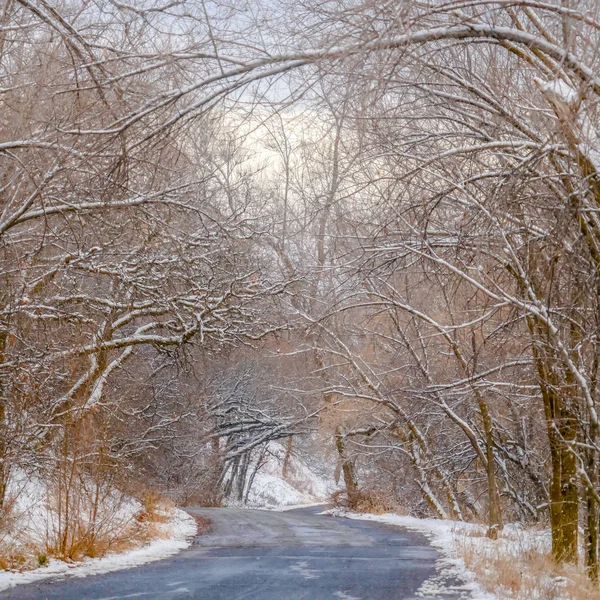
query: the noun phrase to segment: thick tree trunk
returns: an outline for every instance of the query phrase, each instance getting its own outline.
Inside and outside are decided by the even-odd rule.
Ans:
[[[550,484],[550,519],[552,539],[552,553],[555,560],[560,561],[562,553],[563,543],[562,510],[562,493],[561,484],[562,480],[561,473],[562,467],[560,441],[557,434],[552,427],[552,421],[551,417],[548,426],[548,432],[552,470]]]
[[[0,512],[4,505],[5,500],[8,476],[7,453],[5,433],[5,406],[4,399],[0,394]],[[2,393],[1,386],[0,387],[0,393]]]
[[[294,436],[290,435],[287,440],[285,454],[282,467],[282,477],[285,479],[288,473],[289,464],[291,457],[293,445],[293,437]]]
[[[562,455],[561,476],[562,506],[562,546],[559,556],[560,561],[576,564],[578,560],[578,535],[579,513],[579,498],[577,464],[577,456],[569,444],[577,439],[577,417],[567,409],[563,409],[562,422],[559,429],[562,437],[561,451]]]
[[[552,534],[552,552],[556,562],[565,562],[576,563],[578,558],[578,532],[579,502],[577,464],[577,458],[568,443],[575,441],[577,433],[576,417],[564,407],[563,401],[557,393],[557,385],[549,386],[545,384],[542,389],[548,432],[552,469],[550,488],[550,515]]]
[[[244,498],[244,493],[246,486],[246,482],[249,464],[250,464],[250,452],[244,454],[241,461],[241,468],[239,469],[237,483],[237,491],[236,495],[238,500],[241,502]]]
[[[488,489],[488,523],[489,527],[487,535],[493,539],[497,539],[499,531],[503,528],[503,524],[499,493],[495,471],[496,465],[494,453],[493,424],[487,404],[481,397],[479,400],[479,407],[483,422],[486,444],[486,453],[487,465],[486,465]]]
[[[585,554],[586,566],[586,572],[591,580],[597,582],[598,576],[598,508],[595,496],[589,489],[586,489],[586,510],[587,512],[585,536],[586,550]],[[589,449],[586,454],[586,470],[591,484],[597,487],[597,466],[595,458],[596,451]],[[591,440],[595,441],[597,436],[593,435]]]
[[[0,510],[3,508],[5,499],[8,476],[7,451],[6,438],[6,402],[3,382],[0,376]],[[5,353],[7,338],[7,334],[3,331],[0,335],[0,365],[5,361]]]
[[[355,471],[354,464],[351,459],[347,458],[344,441],[344,437],[341,429],[338,425],[335,432],[335,436],[336,446],[341,464],[348,501],[349,508],[356,508],[358,486]]]
[[[552,555],[557,562],[578,563],[578,527],[579,505],[577,459],[569,444],[577,439],[577,417],[567,405],[562,395],[563,391],[576,389],[573,381],[569,381],[568,375],[562,380],[559,374],[559,364],[554,356],[546,351],[540,340],[545,339],[545,325],[528,316],[527,321],[533,340],[532,350],[543,400],[550,452],[552,471],[550,485],[550,517],[552,537]]]
[[[227,499],[230,495],[235,481],[238,474],[240,459],[239,455],[232,461],[230,469],[229,477],[225,485],[223,492],[223,496]]]
[[[578,558],[578,531],[579,501],[577,467],[577,458],[568,443],[575,441],[577,433],[576,417],[564,407],[563,400],[558,396],[556,384],[547,385],[547,381],[542,387],[547,425],[552,467],[550,487],[550,515],[552,534],[552,552],[556,562],[565,562],[576,563]],[[548,373],[547,369],[543,368],[543,372]]]

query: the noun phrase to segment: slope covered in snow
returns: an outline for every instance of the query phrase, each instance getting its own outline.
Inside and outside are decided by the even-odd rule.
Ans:
[[[63,488],[43,480],[38,476],[16,471],[10,481],[5,505],[0,524],[0,566],[0,590],[50,577],[65,576],[82,577],[131,567],[170,556],[188,546],[197,529],[195,520],[185,512],[157,501],[151,507],[111,487],[99,488],[88,482],[88,494],[73,492],[67,501]]]
[[[163,523],[158,526],[158,537],[144,546],[128,551],[117,553],[110,553],[100,558],[89,558],[79,562],[68,562],[50,558],[47,565],[30,571],[0,571],[0,591],[8,589],[17,585],[35,582],[52,577],[86,577],[134,567],[150,562],[165,559],[188,547],[197,530],[196,522],[189,514],[179,509],[173,508],[170,512],[169,518]]]
[[[325,502],[335,487],[334,481],[328,481],[320,475],[303,460],[294,453],[290,456],[284,474],[285,449],[280,443],[270,443],[266,458],[256,473],[249,491],[246,505],[251,507],[270,508]]]

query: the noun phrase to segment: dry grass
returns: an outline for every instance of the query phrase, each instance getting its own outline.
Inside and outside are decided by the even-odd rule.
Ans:
[[[30,565],[35,566],[35,564],[32,560],[33,557],[28,554],[30,553],[23,552],[23,549],[13,544],[4,544],[3,542],[0,552],[0,570],[22,570]]]
[[[170,514],[174,506],[173,501],[150,490],[143,493],[140,499],[143,508],[135,514],[135,526],[129,533],[130,538],[137,544],[141,543],[147,543],[155,539],[165,539],[169,537],[170,533],[164,525],[170,518]]]
[[[125,498],[121,502],[116,492],[109,496],[118,500],[102,502],[101,508],[90,515],[90,505],[86,497],[77,497],[77,503],[70,506],[69,519],[65,520],[65,510],[50,493],[47,500],[48,520],[45,533],[38,532],[34,535],[21,525],[28,522],[28,513],[16,510],[13,503],[6,503],[0,514],[0,569],[16,571],[23,571],[46,566],[50,557],[71,562],[89,558],[101,557],[109,553],[120,553],[148,543],[152,540],[171,536],[167,525],[173,506],[172,502],[151,492],[145,493],[140,500],[142,505],[136,514],[123,512],[124,502],[131,502]],[[71,500],[76,497],[72,493]]]
[[[493,593],[500,600],[600,600],[600,589],[592,584],[586,576],[583,567],[556,564],[551,555],[547,535],[540,531],[527,531],[509,530],[501,534],[499,540],[493,541],[485,538],[485,528],[456,532],[456,546],[468,569],[474,573],[478,581],[486,591]]]
[[[390,501],[391,495],[383,492],[378,492],[370,490],[359,490],[353,494],[350,500],[344,490],[337,490],[330,495],[330,502],[333,506],[351,510],[359,513],[382,514],[392,512],[396,514],[405,514],[401,507]]]
[[[144,522],[163,523],[167,521],[169,517],[169,510],[173,508],[174,504],[169,499],[162,496],[153,491],[146,491],[141,496],[140,500],[143,507],[136,516],[136,519],[140,522]]]

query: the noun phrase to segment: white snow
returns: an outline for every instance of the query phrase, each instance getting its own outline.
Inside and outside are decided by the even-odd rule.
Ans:
[[[27,474],[20,469],[12,473],[7,488],[7,495],[10,511],[5,520],[4,526],[0,532],[0,542],[5,549],[11,547],[19,552],[23,549],[35,550],[39,554],[44,554],[43,548],[55,545],[61,531],[61,519],[57,510],[57,486],[49,484],[35,474]],[[102,500],[98,506],[94,506],[93,499],[94,483],[89,481],[90,494],[80,496],[76,508],[79,520],[84,523],[89,523],[94,513],[97,523],[96,528],[97,534],[114,537],[135,523],[135,516],[142,509],[142,505],[138,500],[110,488],[100,490]]]
[[[258,507],[274,507],[303,504],[311,501],[311,497],[294,487],[280,476],[278,476],[265,472],[259,471],[254,480],[248,499],[248,505]]]
[[[310,569],[307,561],[300,561],[289,568],[298,573],[307,580],[315,579],[320,577],[321,571],[317,570]]]
[[[81,561],[65,561],[50,557],[47,561],[47,565],[36,568],[38,557],[49,554],[47,548],[54,547],[61,531],[61,520],[57,507],[56,487],[34,474],[17,471],[12,474],[7,493],[11,505],[0,532],[0,543],[6,554],[14,553],[26,557],[19,570],[0,570],[0,591],[20,584],[29,583],[50,577],[65,576],[82,577],[136,566],[151,561],[165,558],[188,546],[188,540],[197,530],[195,520],[186,513],[178,509],[157,509],[164,521],[153,524],[157,539],[145,545],[125,552],[108,554],[100,558],[88,558]],[[89,525],[94,514],[96,532],[108,539],[118,539],[125,533],[136,530],[139,525],[137,518],[143,510],[142,502],[111,488],[102,491],[102,499],[98,506],[93,506],[93,494],[89,496],[81,495],[76,507],[79,524],[83,526]],[[90,481],[89,490],[95,489]]]
[[[547,82],[536,79],[536,83],[549,100],[557,107],[565,105],[570,115],[562,115],[567,120],[571,117],[576,128],[575,133],[578,139],[577,146],[582,155],[586,157],[596,171],[600,174],[600,136],[589,115],[585,107],[581,103],[581,96],[576,89],[561,79],[557,79]]]
[[[556,79],[548,82],[544,82],[538,79],[537,78],[536,82],[544,93],[573,107],[579,100],[579,95],[576,89],[561,79]]]
[[[286,475],[283,475],[283,467],[285,455],[285,448],[280,444],[272,442],[269,446],[266,460],[254,477],[246,506],[258,508],[280,509],[288,507],[310,506],[323,503],[335,488],[334,481],[328,482],[317,474],[303,461],[297,456],[293,454],[289,460]],[[235,501],[227,503],[231,506],[236,505]]]
[[[116,554],[109,554],[100,558],[89,559],[76,563],[69,563],[50,558],[48,566],[25,572],[18,572],[0,571],[0,591],[5,590],[20,584],[31,583],[52,577],[85,577],[138,566],[150,562],[167,558],[188,547],[191,543],[191,539],[197,532],[196,522],[191,516],[182,510],[174,508],[170,519],[164,523],[158,525],[164,535],[169,536],[164,539],[156,539],[147,545],[140,548]]]
[[[597,173],[600,173],[600,137],[595,127],[587,114],[580,112],[578,120],[581,134],[580,137],[579,149],[582,154],[587,157],[590,162],[593,166]]]
[[[462,591],[470,593],[471,600],[497,600],[496,596],[486,593],[475,580],[474,574],[468,570],[456,551],[456,536],[461,532],[475,531],[478,526],[460,522],[432,519],[421,519],[393,514],[376,515],[370,514],[351,513],[340,509],[333,509],[320,513],[328,515],[379,522],[418,531],[428,537],[432,546],[440,552],[441,557],[437,564],[437,571],[436,576],[426,581],[417,592],[417,596],[425,598],[442,598],[448,594],[449,588],[448,580],[458,579],[462,583],[460,588],[452,587],[452,591]]]
[[[472,600],[497,600],[516,597],[532,600],[540,600],[551,597],[557,600],[567,600],[567,594],[562,593],[566,583],[565,577],[546,573],[541,578],[538,572],[529,572],[525,569],[520,572],[524,586],[519,596],[514,596],[509,590],[501,587],[494,588],[494,593],[486,592],[476,580],[475,574],[468,569],[461,557],[464,550],[474,554],[480,563],[492,566],[499,556],[521,565],[524,557],[533,555],[546,556],[551,552],[551,535],[548,529],[525,528],[518,523],[505,525],[497,540],[492,540],[485,536],[485,527],[479,525],[447,520],[429,519],[421,519],[393,514],[376,515],[351,513],[340,509],[333,509],[320,514],[380,522],[421,532],[429,538],[431,545],[440,552],[441,557],[438,562],[436,575],[424,583],[416,595],[422,598],[444,598],[449,592],[462,591]],[[455,586],[456,581],[462,582],[459,587]]]

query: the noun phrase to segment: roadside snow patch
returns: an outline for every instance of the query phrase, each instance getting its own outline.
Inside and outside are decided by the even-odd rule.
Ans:
[[[497,600],[497,597],[484,591],[475,580],[474,574],[467,569],[463,560],[457,554],[455,550],[455,541],[457,533],[466,532],[477,529],[476,525],[466,523],[433,519],[419,519],[414,517],[391,514],[378,515],[355,513],[351,513],[341,509],[332,509],[319,514],[346,518],[373,521],[410,529],[424,534],[430,541],[431,545],[440,552],[441,557],[437,564],[437,575],[423,583],[416,596],[423,598],[444,598],[450,592],[467,592],[469,600]],[[455,579],[464,583],[460,587],[452,586],[448,582]]]
[[[154,561],[165,559],[188,547],[191,543],[191,539],[196,533],[197,529],[195,520],[187,513],[179,509],[173,509],[173,515],[169,520],[159,526],[163,533],[171,536],[167,538],[155,540],[143,547],[117,554],[109,554],[100,558],[89,559],[76,563],[68,563],[54,559],[50,559],[47,567],[42,567],[31,571],[21,572],[0,571],[0,592],[20,584],[31,583],[54,577],[85,577],[135,567]]]

